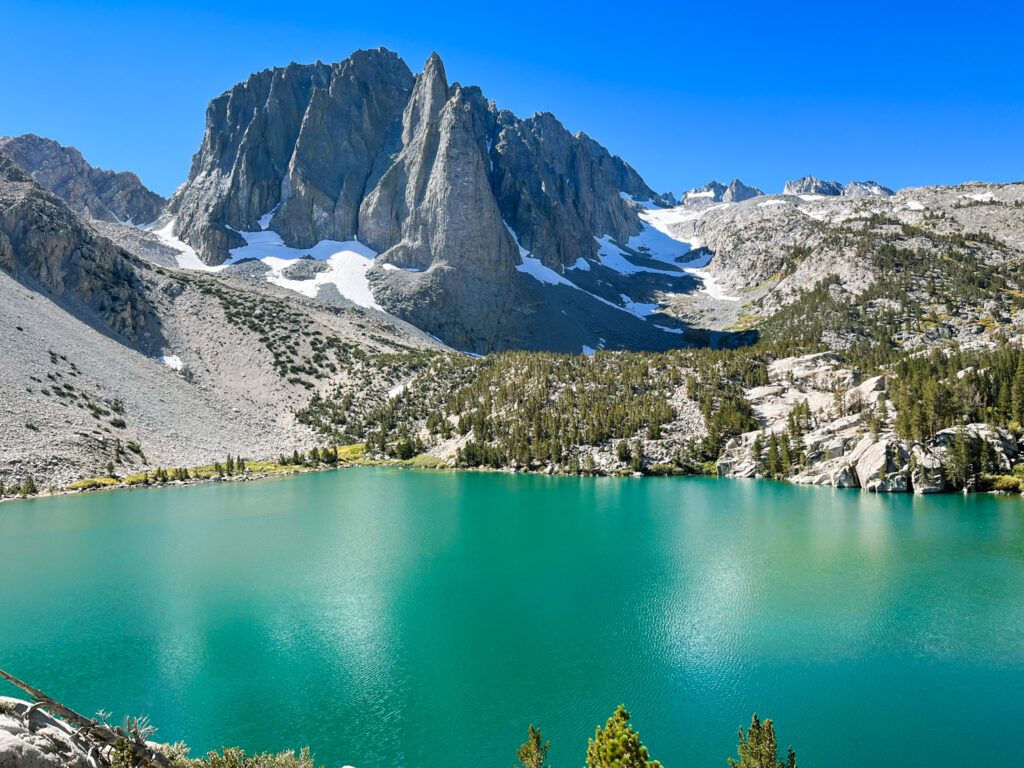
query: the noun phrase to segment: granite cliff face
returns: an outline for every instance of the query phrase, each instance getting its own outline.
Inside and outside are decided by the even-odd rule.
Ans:
[[[556,274],[599,254],[599,237],[624,243],[644,230],[635,201],[663,203],[631,167],[584,134],[570,134],[550,113],[523,120],[487,101],[479,88],[449,83],[441,59],[434,53],[416,77],[395,53],[380,49],[358,52],[338,64],[293,65],[259,73],[212,101],[208,110],[206,132],[187,181],[170,202],[175,231],[208,265],[220,264],[247,241],[240,233],[270,228],[290,247],[308,248],[323,240],[358,241],[378,253],[368,277],[376,301],[386,310],[461,348],[485,352],[515,345],[517,339],[538,337],[536,324],[552,319],[535,279],[519,270],[525,254]],[[668,343],[662,338],[640,345],[658,347]],[[593,331],[581,340],[598,342]]]
[[[420,74],[402,118],[401,147],[384,174],[363,200],[359,218],[360,239],[379,253],[370,277],[376,299],[390,311],[462,348],[492,349],[503,326],[509,324],[519,255],[489,185],[488,136],[493,135],[494,117],[478,88],[448,87],[441,59],[434,54]]]
[[[228,249],[246,244],[238,232],[260,230],[260,218],[273,210],[269,225],[294,246],[308,247],[323,239],[350,240],[357,234],[358,209],[373,174],[383,173],[378,161],[396,146],[400,118],[414,82],[410,70],[395,54],[382,50],[358,52],[338,64],[291,65],[261,72],[213,100],[208,107],[203,142],[193,161],[187,183],[173,196],[170,207],[176,218],[174,232],[195,248],[205,262],[218,265],[228,257]]]
[[[167,203],[166,199],[146,188],[135,174],[130,172],[115,172],[90,166],[76,148],[63,146],[56,141],[31,134],[15,137],[0,137],[0,147],[40,185],[65,201],[74,212],[88,219],[109,222],[120,222],[142,225],[154,222],[160,215]]]

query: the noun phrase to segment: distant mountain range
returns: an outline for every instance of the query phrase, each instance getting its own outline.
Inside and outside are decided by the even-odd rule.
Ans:
[[[666,235],[657,212],[676,203],[672,195],[655,193],[629,165],[583,133],[572,135],[547,112],[523,120],[487,101],[479,88],[448,83],[440,57],[432,55],[417,76],[395,53],[381,49],[357,52],[337,64],[290,65],[257,73],[209,103],[205,134],[186,181],[169,202],[146,189],[134,174],[105,171],[88,166],[78,151],[32,135],[1,140],[8,154],[44,187],[64,199],[75,212],[93,220],[142,226],[161,220],[154,237],[105,229],[104,233],[150,260],[262,277],[326,301],[349,300],[403,318],[454,347],[477,353],[513,348],[571,351],[602,348],[662,349],[707,339],[706,329],[690,327],[662,311],[673,299],[700,288],[705,256],[690,253],[692,244]],[[741,202],[765,194],[735,179],[728,186],[714,181],[681,197],[684,206],[696,208]],[[852,194],[874,183],[843,185],[808,178],[787,185],[787,194]],[[323,264],[291,268],[288,263],[305,255]]]

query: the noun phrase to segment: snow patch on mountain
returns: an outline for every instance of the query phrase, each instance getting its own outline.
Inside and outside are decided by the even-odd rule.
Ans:
[[[619,294],[623,303],[623,307],[630,313],[642,318],[645,318],[655,313],[661,307],[656,303],[651,303],[635,302],[627,294]]]
[[[637,199],[633,196],[625,192],[620,191],[620,196],[624,201],[632,203],[641,207],[647,210],[659,210],[659,207],[652,201],[648,200],[642,201]]]
[[[562,284],[576,288],[577,286],[552,269],[546,266],[538,259],[531,256],[523,255],[521,264],[516,267],[517,271],[527,274],[542,283],[554,285]]]
[[[521,264],[516,266],[516,270],[529,275],[543,284],[555,285],[562,284],[575,288],[579,288],[575,284],[544,264],[529,251],[522,246],[517,235],[511,227],[505,222],[506,228],[513,239],[520,253]]]
[[[979,202],[986,203],[993,202],[995,199],[994,193],[989,192],[984,193],[964,194],[963,197]]]
[[[627,276],[643,272],[674,276],[679,277],[679,270],[662,270],[636,264],[629,260],[625,251],[612,240],[611,236],[606,235],[600,238],[595,238],[599,247],[599,258],[601,265],[618,273]],[[657,259],[661,261],[668,261],[668,259]],[[653,254],[646,254],[654,258]]]
[[[648,234],[646,242],[657,245],[649,255],[654,258],[677,265],[685,272],[699,279],[702,285],[700,291],[717,300],[726,301],[740,301],[740,298],[728,295],[715,277],[706,270],[713,256],[711,252],[706,250],[694,259],[684,263],[679,263],[679,258],[702,247],[704,243],[695,239],[688,242],[677,239],[671,233],[671,225],[680,222],[680,212],[677,208],[642,212],[641,217],[650,228],[659,232],[663,239],[655,239]],[[647,233],[646,229],[638,238],[644,237]],[[698,214],[704,215],[710,208]],[[714,208],[730,205],[723,204]]]
[[[280,206],[279,204],[258,219],[258,224],[261,230],[267,230],[274,215]]]
[[[701,291],[714,299],[724,301],[740,301],[740,298],[731,296],[725,293],[724,287],[719,283],[717,278],[705,269],[701,268],[686,268],[685,271],[701,280],[703,286]]]
[[[205,264],[198,256],[197,252],[189,245],[174,235],[173,229],[176,220],[172,219],[163,227],[150,231],[164,244],[178,252],[177,260],[179,268],[204,271],[216,271],[216,268]]]
[[[270,268],[266,280],[312,298],[317,296],[322,285],[333,284],[342,296],[360,306],[376,309],[381,308],[373,297],[366,275],[367,270],[372,267],[376,252],[357,241],[342,241],[324,240],[307,249],[288,247],[277,232],[265,229],[257,232],[238,231],[246,242],[246,246],[230,249],[230,258],[221,265],[211,266],[200,261],[194,249],[173,235],[173,220],[165,226],[153,232],[162,242],[178,251],[178,264],[181,268],[209,272],[218,272],[233,264],[248,260],[258,260]],[[284,269],[303,257],[314,259],[325,263],[328,268],[308,280],[289,279],[282,274]],[[272,211],[260,218],[260,224],[269,223]]]

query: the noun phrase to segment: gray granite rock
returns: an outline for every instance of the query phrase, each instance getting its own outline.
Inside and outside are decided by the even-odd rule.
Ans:
[[[911,450],[910,467],[911,484],[914,493],[920,495],[925,494],[940,493],[946,489],[945,475],[940,458],[921,445],[914,445]]]
[[[685,193],[682,198],[682,203],[690,207],[699,207],[714,203],[721,202],[728,188],[726,185],[716,180],[711,180],[706,184],[699,188],[695,188]]]
[[[842,195],[846,197],[887,197],[895,194],[893,190],[874,181],[850,181],[843,189]]]
[[[76,148],[63,146],[56,141],[31,134],[15,137],[0,137],[0,147],[40,185],[65,201],[75,213],[87,218],[109,222],[121,222],[142,225],[156,221],[167,203],[166,199],[146,188],[135,174],[130,172],[116,172],[90,166]]]
[[[392,145],[414,79],[406,64],[393,52],[380,49],[358,52],[336,64],[289,65],[255,74],[209,103],[203,142],[194,158],[187,183],[173,196],[170,207],[176,218],[175,233],[195,248],[205,262],[216,265],[227,259],[229,249],[246,244],[235,230],[258,231],[261,217],[274,210],[270,224],[291,246],[308,247],[323,239],[351,240],[355,235],[360,202]]]
[[[327,263],[309,258],[301,258],[283,267],[280,274],[287,279],[296,280],[314,280],[317,274],[327,271],[330,267]]]
[[[822,180],[812,176],[807,176],[796,180],[787,182],[784,189],[784,195],[806,195],[839,196],[843,194],[844,187],[840,182]]]
[[[738,179],[733,179],[729,186],[721,196],[721,201],[726,203],[735,202],[739,202],[757,197],[763,196],[764,192],[758,188],[748,186]]]

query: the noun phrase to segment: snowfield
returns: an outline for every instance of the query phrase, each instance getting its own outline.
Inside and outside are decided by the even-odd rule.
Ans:
[[[230,251],[231,256],[224,264],[216,266],[207,265],[200,260],[194,249],[173,235],[173,221],[153,232],[161,241],[179,252],[178,263],[181,268],[213,272],[221,271],[227,266],[247,260],[257,260],[269,266],[266,280],[315,299],[322,285],[334,285],[343,297],[362,307],[381,309],[373,297],[366,275],[367,270],[372,266],[377,253],[357,241],[340,241],[324,240],[307,249],[287,247],[278,233],[266,229],[256,232],[238,232],[246,241],[246,245]],[[287,279],[283,274],[284,268],[305,256],[327,264],[328,268],[308,280]],[[259,219],[261,226],[268,225],[273,211]]]

